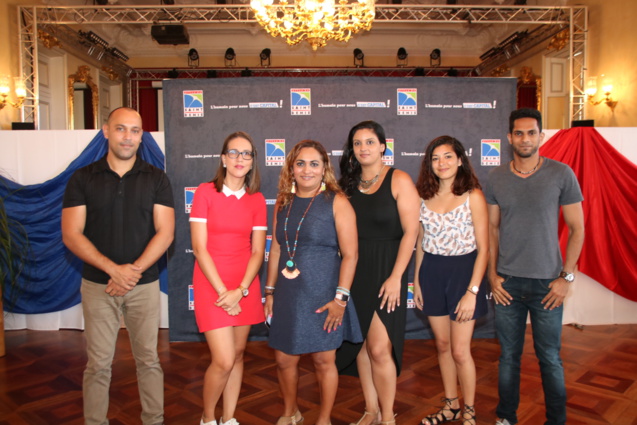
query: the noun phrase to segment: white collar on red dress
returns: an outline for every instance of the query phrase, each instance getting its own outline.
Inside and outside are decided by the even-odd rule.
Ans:
[[[234,195],[237,199],[241,199],[242,196],[246,193],[245,186],[240,189],[236,191],[231,190],[231,189],[224,184],[223,186],[222,193],[228,197],[232,195]]]

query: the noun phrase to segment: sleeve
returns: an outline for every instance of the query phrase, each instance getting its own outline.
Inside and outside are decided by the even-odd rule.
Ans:
[[[565,165],[564,168],[562,190],[560,196],[560,205],[568,205],[583,201],[583,197],[579,183],[573,171],[570,167]]]
[[[157,186],[155,200],[155,204],[160,204],[174,209],[174,203],[173,194],[170,182],[165,172],[160,170],[159,182]]]
[[[69,208],[84,205],[86,205],[85,189],[84,189],[87,178],[83,176],[84,172],[82,168],[73,173],[67,184],[64,194],[62,208]]]
[[[254,208],[253,217],[253,230],[267,230],[267,210],[264,196],[259,191],[255,196]]]
[[[194,195],[193,200],[189,221],[194,222],[200,222],[207,223],[207,214],[209,209],[209,205],[210,199],[209,192],[204,184],[200,184],[196,190]]]

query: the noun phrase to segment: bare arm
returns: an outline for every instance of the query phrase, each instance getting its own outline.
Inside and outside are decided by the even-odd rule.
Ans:
[[[574,272],[577,261],[579,258],[584,242],[584,218],[581,202],[562,206],[562,211],[565,223],[569,230],[569,233],[563,269],[570,273]],[[550,291],[542,301],[546,308],[551,310],[562,305],[567,294],[570,284],[562,278],[558,278],[549,284]]]
[[[395,264],[391,274],[383,284],[379,292],[379,298],[383,297],[379,308],[383,309],[386,304],[388,312],[394,311],[396,307],[400,305],[401,279],[411,259],[418,234],[419,220],[419,213],[420,199],[414,184],[408,174],[400,170],[395,170],[393,175],[392,184],[392,192],[397,202],[398,211],[403,231],[403,236],[401,240]]]
[[[84,230],[86,222],[86,206],[78,206],[63,209],[61,222],[63,242],[67,247],[73,253],[84,262],[103,271],[108,274],[113,282],[124,291],[123,295],[135,286],[141,277],[142,273],[141,267],[133,264],[128,264],[118,265],[98,251],[94,244],[84,235]],[[119,292],[111,295],[121,295]]]
[[[352,284],[358,259],[358,239],[355,212],[348,199],[342,195],[336,195],[333,206],[334,218],[340,252],[342,257],[341,261],[338,286],[349,290]],[[330,331],[335,330],[342,322],[346,304],[340,304],[332,300],[317,310],[317,314],[329,309],[329,311],[324,323],[324,330]]]
[[[486,270],[489,257],[489,224],[486,200],[481,190],[475,188],[469,196],[470,198],[470,206],[476,241],[477,249],[477,255],[474,264],[473,271],[469,286],[480,286]],[[461,322],[472,320],[475,309],[477,295],[467,291],[461,299],[455,311],[456,315],[456,321]]]
[[[423,310],[423,297],[420,285],[419,278],[419,271],[422,266],[424,256],[424,252],[422,248],[422,243],[424,236],[424,228],[420,224],[417,238],[415,258],[415,262],[414,277],[413,281],[414,285],[414,301],[418,309]]]
[[[275,287],[278,276],[278,267],[280,256],[280,245],[276,237],[277,215],[279,207],[277,203],[274,209],[272,228],[272,238],[267,269],[267,273],[266,286]],[[265,297],[264,311],[266,318],[272,315],[272,309],[273,297],[276,296],[276,290],[273,295]]]
[[[500,209],[498,205],[489,205],[487,206],[489,226],[488,224],[489,238],[488,277],[495,302],[498,304],[509,305],[512,298],[510,295],[502,286],[504,279],[497,274],[497,264],[499,253],[499,237],[500,215]]]

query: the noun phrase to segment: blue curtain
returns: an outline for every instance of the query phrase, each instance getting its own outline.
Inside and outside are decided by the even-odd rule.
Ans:
[[[77,159],[74,160],[64,172],[52,179],[40,184],[23,186],[0,176],[0,198],[4,199],[7,215],[23,225],[28,235],[31,253],[31,260],[22,274],[19,282],[19,288],[16,293],[6,284],[3,296],[5,310],[23,314],[37,314],[64,310],[81,302],[80,289],[82,262],[66,248],[62,242],[60,221],[63,197],[68,180],[76,170],[100,159],[107,153],[108,143],[101,130]],[[144,132],[138,154],[142,159],[159,168],[165,169],[164,155],[150,133]],[[160,284],[162,292],[167,293],[167,281],[166,260],[165,256],[160,261]]]

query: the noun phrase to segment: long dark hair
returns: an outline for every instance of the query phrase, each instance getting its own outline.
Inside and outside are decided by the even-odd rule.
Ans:
[[[292,192],[292,183],[294,180],[294,174],[293,170],[294,164],[301,150],[305,148],[313,148],[319,153],[323,162],[325,169],[323,180],[327,194],[343,193],[337,182],[330,160],[326,150],[321,143],[316,141],[307,139],[297,143],[287,155],[285,162],[281,170],[278,185],[278,191],[277,200],[278,208],[283,208],[296,196]]]
[[[354,154],[353,143],[353,139],[356,132],[362,129],[368,129],[375,133],[379,140],[380,144],[384,144],[386,149],[386,138],[384,129],[381,125],[374,121],[369,120],[361,122],[352,127],[349,133],[347,141],[343,148],[343,155],[340,161],[340,170],[341,176],[339,180],[339,184],[346,194],[351,195],[351,193],[357,189],[362,171],[361,166]]]
[[[252,167],[246,175],[245,178],[245,184],[247,193],[252,194],[258,192],[260,189],[260,173],[258,168],[257,153],[256,147],[251,137],[246,133],[242,131],[238,131],[227,136],[222,147],[221,153],[222,155],[227,153],[229,143],[236,138],[242,138],[248,141],[251,145],[253,154]],[[219,166],[215,176],[210,183],[214,183],[217,191],[222,192],[224,181],[227,169],[223,166],[223,162],[220,158]]]
[[[451,147],[461,162],[452,186],[452,194],[459,196],[473,189],[481,189],[478,179],[466,154],[465,149],[459,140],[447,135],[438,137],[431,141],[425,150],[425,155],[422,162],[416,186],[418,192],[421,198],[425,200],[431,199],[438,193],[440,180],[433,171],[432,162],[432,156],[435,149],[443,145],[447,145]]]

